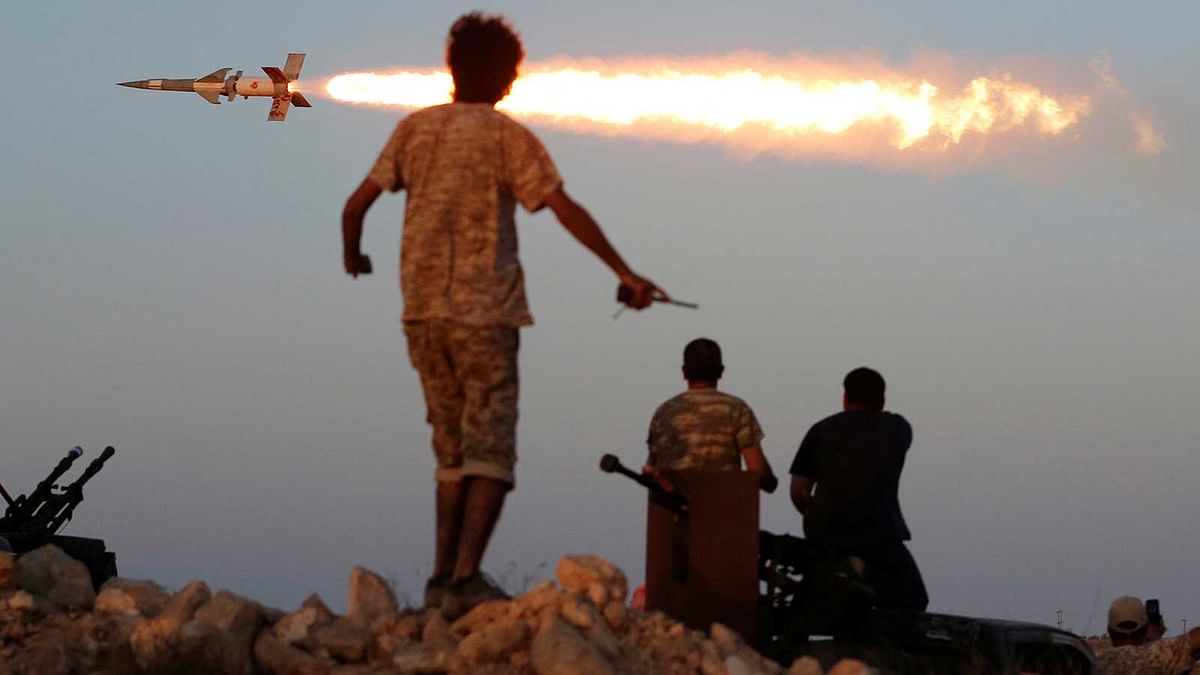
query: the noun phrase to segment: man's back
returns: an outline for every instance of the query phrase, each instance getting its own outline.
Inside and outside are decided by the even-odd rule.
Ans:
[[[743,450],[757,446],[763,438],[763,433],[750,407],[741,399],[715,389],[694,389],[683,392],[660,405],[651,422],[648,438],[649,452],[648,464],[659,469],[739,470]]]
[[[815,424],[804,438],[790,472],[810,479],[817,484],[811,505],[804,515],[805,535],[811,539],[841,545],[873,544],[891,541],[904,541],[912,538],[899,509],[898,485],[906,454],[912,439],[911,427],[903,417],[883,411],[847,410],[831,416]]]
[[[497,324],[519,326],[532,323],[525,296],[523,274],[518,258],[515,206],[519,201],[530,212],[541,208],[545,198],[562,184],[548,153],[532,133],[487,103],[454,103],[418,110],[399,123],[369,177],[386,190],[405,189],[408,193],[401,253],[401,285],[405,301],[404,320],[450,319],[472,325]]]
[[[1126,645],[1113,648],[1097,654],[1095,671],[1097,675],[1181,675],[1190,671],[1196,663],[1191,653],[1188,636],[1184,635],[1173,639],[1165,639],[1141,645]]]

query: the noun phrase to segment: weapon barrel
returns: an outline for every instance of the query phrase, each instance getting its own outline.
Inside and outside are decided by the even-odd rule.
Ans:
[[[104,463],[115,454],[115,449],[111,446],[107,446],[100,456],[93,460],[86,469],[75,482],[68,486],[67,491],[70,492],[81,490],[84,484],[103,468]]]
[[[649,476],[634,472],[624,466],[616,456],[611,454],[604,454],[600,463],[600,469],[606,473],[617,473],[630,479],[647,489],[662,504],[677,514],[686,513],[687,501],[685,496],[677,492],[669,491]]]
[[[38,484],[33,493],[29,496],[27,501],[32,502],[36,502],[39,497],[43,497],[49,495],[54,484],[60,477],[70,469],[73,464],[82,454],[82,448],[76,447],[70,450],[67,454],[50,473],[45,479]]]

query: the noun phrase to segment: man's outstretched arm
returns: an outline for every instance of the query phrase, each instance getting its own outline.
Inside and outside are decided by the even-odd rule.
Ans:
[[[635,309],[641,309],[648,306],[656,299],[668,300],[669,296],[652,282],[634,273],[611,245],[597,223],[585,209],[567,195],[560,184],[555,191],[545,198],[544,202],[554,213],[559,221],[576,239],[604,262],[619,278],[621,284],[630,287],[633,292],[632,297],[626,304]]]
[[[369,178],[364,180],[346,202],[342,216],[343,262],[346,273],[353,277],[363,274],[367,274],[371,271],[369,259],[361,253],[360,248],[364,219],[368,210],[381,194],[382,188],[374,181]]]
[[[746,464],[747,471],[760,474],[760,487],[764,492],[773,493],[779,484],[763,451],[759,445],[755,445],[744,449],[742,453]]]

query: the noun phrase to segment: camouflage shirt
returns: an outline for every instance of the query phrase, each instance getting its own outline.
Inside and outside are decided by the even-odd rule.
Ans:
[[[1186,635],[1173,639],[1161,639],[1151,643],[1137,646],[1127,645],[1113,648],[1099,653],[1096,657],[1096,667],[1094,671],[1095,675],[1180,675],[1191,672],[1195,662],[1191,655],[1188,637]]]
[[[515,225],[516,202],[531,212],[541,209],[545,200],[562,182],[545,148],[529,130],[487,104],[455,103],[422,109],[406,117],[396,127],[368,177],[386,191],[408,191],[401,248],[400,283],[404,301],[403,321],[446,319],[470,325],[532,325],[526,298]]]
[[[657,468],[666,469],[738,470],[741,466],[741,452],[747,448],[758,445],[765,436],[750,407],[741,399],[714,389],[698,389],[685,391],[660,405],[651,420],[647,442],[649,447],[648,464]]]

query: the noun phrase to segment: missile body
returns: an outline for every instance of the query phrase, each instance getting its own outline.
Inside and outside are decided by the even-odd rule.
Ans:
[[[267,77],[244,77],[242,71],[227,77],[230,68],[223,68],[198,79],[150,79],[118,83],[119,86],[160,91],[184,91],[196,93],[212,104],[219,104],[221,95],[231,102],[239,95],[244,97],[259,96],[272,98],[272,105],[268,117],[268,121],[285,121],[290,103],[300,107],[311,107],[310,103],[298,89],[295,82],[299,77],[305,55],[301,53],[290,53],[283,70],[276,67],[262,67]]]

